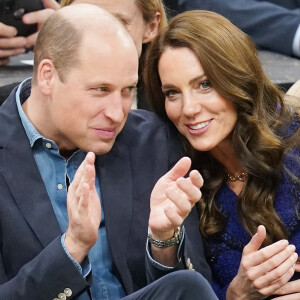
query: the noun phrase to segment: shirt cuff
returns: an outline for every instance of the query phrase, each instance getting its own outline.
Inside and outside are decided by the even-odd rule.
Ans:
[[[299,25],[295,34],[293,42],[292,49],[294,55],[300,57],[300,25]]]
[[[169,271],[174,269],[175,267],[166,266],[160,263],[153,259],[150,248],[150,243],[147,237],[146,247],[146,251],[149,261],[150,259],[151,264],[158,268],[159,269],[165,271]],[[177,254],[178,263],[179,262],[181,262],[183,245],[184,240],[185,236],[185,230],[184,226],[181,227],[182,233],[182,237],[178,247]]]
[[[75,266],[79,272],[83,277],[84,279],[91,271],[91,264],[90,264],[88,256],[86,256],[81,264],[78,263],[71,255],[68,251],[65,244],[65,235],[64,233],[61,237],[61,243],[64,250],[69,258]]]

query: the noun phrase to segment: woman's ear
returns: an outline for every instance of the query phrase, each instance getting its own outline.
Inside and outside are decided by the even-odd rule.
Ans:
[[[150,42],[154,39],[158,32],[159,25],[161,20],[161,15],[158,11],[155,16],[151,22],[147,23],[147,27],[144,34],[143,39],[143,44],[149,43]]]
[[[51,59],[43,59],[40,63],[38,67],[37,76],[37,83],[40,89],[43,93],[48,95],[51,91],[51,84],[54,78],[56,72],[55,68]]]

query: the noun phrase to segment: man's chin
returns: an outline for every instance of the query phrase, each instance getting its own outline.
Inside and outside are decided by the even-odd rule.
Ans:
[[[93,152],[97,155],[102,155],[108,153],[112,148],[114,144],[115,140],[114,138],[114,140],[109,142],[105,142],[97,143],[98,145],[95,144],[88,148],[90,149],[85,150],[85,152]]]

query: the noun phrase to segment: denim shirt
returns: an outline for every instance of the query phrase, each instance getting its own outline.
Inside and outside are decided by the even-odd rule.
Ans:
[[[31,86],[29,80],[21,82],[16,94],[16,100],[19,114],[30,143],[35,160],[44,183],[53,208],[62,232],[65,233],[68,225],[68,217],[66,204],[67,194],[67,185],[66,180],[67,176],[71,183],[76,171],[87,154],[80,150],[75,151],[71,157],[67,160],[59,154],[59,150],[55,142],[44,137],[39,133],[27,117],[22,108],[21,103],[26,101],[24,95],[29,95]],[[68,256],[73,262],[84,278],[93,270],[93,284],[91,288],[91,292],[93,300],[99,300],[118,299],[125,296],[124,289],[119,281],[112,272],[112,261],[108,246],[104,217],[104,212],[102,211],[101,221],[98,233],[97,243],[93,246],[83,264],[79,265],[70,255],[64,245],[64,235],[62,235],[62,244]],[[96,189],[101,200],[99,179],[97,175],[96,182]],[[86,300],[90,298],[87,292],[78,297],[78,300]]]

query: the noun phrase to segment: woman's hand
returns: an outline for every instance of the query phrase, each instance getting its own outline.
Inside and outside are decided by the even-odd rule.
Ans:
[[[276,300],[296,300],[300,299],[300,280],[296,280],[287,283],[275,292],[274,294],[278,295],[282,295],[281,297],[277,297]],[[296,272],[300,272],[300,262],[297,262],[295,266],[295,270]]]
[[[158,180],[151,194],[150,205],[151,208],[149,220],[149,229],[150,227],[152,237],[158,240],[167,240],[173,236],[177,227],[182,225],[183,221],[187,217],[195,203],[200,200],[201,196],[200,188],[203,184],[203,180],[202,177],[198,171],[194,170],[190,172],[189,177],[184,178],[191,166],[191,161],[188,157],[184,157],[176,163],[176,164],[171,170]],[[169,247],[163,249],[155,247],[152,245],[151,250],[154,259],[164,265],[171,266],[175,266],[177,263],[177,245]]]
[[[166,240],[173,236],[175,229],[179,226],[181,226],[184,220],[190,212],[195,203],[200,200],[201,196],[200,188],[203,184],[203,180],[202,177],[198,171],[194,170],[190,172],[189,177],[185,178],[184,177],[191,167],[191,161],[187,156],[178,161],[174,167],[171,170],[158,180],[152,192],[150,202],[151,209],[149,221],[149,226],[151,230],[153,237],[160,240]]]
[[[299,256],[295,252],[295,246],[289,245],[287,240],[282,240],[272,244],[259,250],[266,236],[265,226],[259,226],[256,234],[252,238],[250,242],[246,245],[244,249],[238,273],[228,287],[226,297],[229,300],[239,299],[240,300],[245,299],[249,300],[266,298],[285,285],[293,275],[295,270],[295,264]]]

